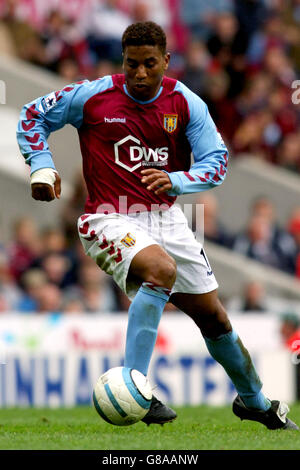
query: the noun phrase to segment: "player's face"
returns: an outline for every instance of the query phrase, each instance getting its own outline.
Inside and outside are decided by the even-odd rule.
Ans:
[[[163,76],[168,67],[170,56],[169,54],[163,55],[161,51],[157,45],[153,46],[144,45],[146,46],[127,46],[124,52],[123,65],[127,87],[130,94],[135,98],[142,101],[146,101],[152,99],[157,93],[160,87]]]

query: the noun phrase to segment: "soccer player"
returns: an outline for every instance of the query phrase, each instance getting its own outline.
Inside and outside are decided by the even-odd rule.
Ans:
[[[146,375],[155,344],[159,322],[166,303],[170,300],[174,305],[191,317],[200,329],[212,357],[222,365],[236,387],[238,394],[233,404],[233,411],[238,417],[261,422],[270,429],[299,429],[287,418],[288,408],[286,404],[266,398],[261,391],[262,385],[248,353],[232,326],[218,297],[218,286],[202,245],[195,238],[181,209],[174,203],[177,195],[210,190],[223,182],[227,170],[228,152],[204,102],[179,81],[165,77],[171,55],[166,52],[166,36],[161,27],[152,22],[130,24],[122,36],[124,74],[106,76],[98,80],[78,82],[25,105],[21,113],[17,134],[20,149],[31,169],[31,181],[32,197],[37,200],[50,201],[61,196],[61,180],[56,170],[47,142],[48,135],[68,123],[76,127],[78,131],[83,161],[83,171],[88,191],[85,213],[78,220],[79,235],[87,255],[93,258],[101,269],[110,274],[132,301],[129,310],[125,354],[125,366],[139,370]],[[154,397],[149,412],[143,420],[146,424],[170,422],[176,418],[176,413]],[[191,166],[191,151],[195,162]]]

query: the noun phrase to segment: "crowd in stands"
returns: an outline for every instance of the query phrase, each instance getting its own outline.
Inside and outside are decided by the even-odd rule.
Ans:
[[[286,226],[282,227],[277,220],[275,206],[271,200],[265,196],[258,196],[252,203],[245,228],[237,233],[232,233],[220,223],[219,216],[219,208],[218,201],[213,192],[202,193],[197,199],[196,203],[204,205],[204,235],[205,239],[225,247],[263,264],[282,271],[295,277],[300,280],[300,205],[294,207],[291,213],[287,215]]]
[[[71,313],[82,312],[95,313],[104,312],[108,313],[126,310],[128,306],[126,298],[112,281],[110,277],[97,267],[94,261],[84,254],[79,240],[70,246],[67,237],[62,229],[51,228],[40,231],[32,219],[27,216],[18,220],[15,225],[12,240],[0,250],[0,312],[15,311],[26,313],[34,312]]]
[[[57,73],[68,83],[85,78],[92,79],[121,71],[121,36],[126,26],[135,21],[154,20],[163,26],[166,31],[171,60],[168,75],[180,79],[205,100],[214,119],[233,155],[250,154],[278,165],[296,173],[300,173],[300,86],[298,81],[300,70],[300,0],[186,0],[0,0],[0,52],[14,55]]]
[[[20,58],[58,74],[67,84],[87,77],[91,80],[108,74],[121,72],[121,37],[125,27],[135,21],[154,20],[166,30],[171,60],[168,75],[180,79],[204,100],[233,157],[242,158],[242,154],[249,154],[295,173],[300,174],[300,0],[59,0],[0,0],[0,53]],[[17,221],[9,244],[0,247],[0,313],[11,310],[23,312],[115,312],[127,310],[129,302],[109,276],[104,273],[84,254],[76,232],[76,220],[83,210],[86,193],[81,174],[75,180],[73,196],[62,213],[60,229],[51,227],[42,231],[38,230],[33,220],[27,217]],[[289,214],[284,228],[277,223],[274,205],[265,197],[258,198],[253,204],[245,230],[239,233],[231,233],[219,223],[217,199],[211,192],[200,195],[198,202],[205,204],[205,238],[300,279],[300,204]],[[262,294],[262,288],[251,282],[240,304],[241,310],[249,311],[255,304],[258,310],[266,311],[266,304],[257,300]]]

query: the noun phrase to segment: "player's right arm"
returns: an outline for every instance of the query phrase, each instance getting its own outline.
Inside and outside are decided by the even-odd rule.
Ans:
[[[70,124],[78,129],[81,125],[83,121],[83,110],[85,102],[95,94],[104,91],[112,86],[112,78],[108,76],[92,82],[85,81],[70,85],[59,91],[53,92],[37,99],[25,105],[22,110],[20,116],[17,129],[17,139],[20,150],[25,159],[26,164],[30,165],[31,169],[31,179],[32,197],[39,200],[48,201],[60,196],[60,178],[56,170],[52,155],[47,142],[50,133],[62,128],[66,124]]]

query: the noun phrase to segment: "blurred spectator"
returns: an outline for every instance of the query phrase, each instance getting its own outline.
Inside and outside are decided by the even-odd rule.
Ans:
[[[272,116],[270,112],[267,109],[254,112],[245,117],[236,131],[233,137],[232,145],[236,152],[249,153],[254,157],[262,159],[266,157],[264,150],[264,143],[263,139],[266,128],[271,124]]]
[[[62,230],[55,228],[47,228],[43,230],[41,237],[42,247],[43,247],[39,258],[35,259],[31,266],[40,268],[46,273],[48,280],[62,288],[64,288],[77,282],[78,272],[77,274],[79,261],[76,252],[67,246],[67,240]],[[76,221],[75,219],[74,224],[76,229]]]
[[[250,217],[248,222],[246,232],[238,234],[233,245],[233,249],[237,252],[271,267],[290,272],[291,267],[289,266],[290,258],[290,252],[278,251],[278,246],[274,241],[271,221],[263,215],[254,213]],[[295,249],[293,242],[291,242],[294,249]]]
[[[135,0],[132,2],[128,1],[127,4],[131,3],[131,6],[128,5],[129,9],[128,8],[128,13],[130,17],[132,22],[142,22],[147,21],[151,18],[150,17],[154,18],[154,10],[152,13],[152,9],[147,0]],[[163,0],[162,2],[158,2],[154,1],[153,4],[159,5],[162,4],[163,6]],[[162,21],[165,19],[161,17]]]
[[[277,152],[277,156],[276,160],[279,165],[286,169],[294,172],[299,173],[300,167],[300,137],[299,133],[291,133],[284,137],[278,148]]]
[[[280,269],[288,272],[294,275],[295,269],[295,259],[297,248],[295,241],[288,230],[280,227],[276,219],[276,213],[275,206],[269,198],[265,196],[260,196],[254,200],[251,210],[253,215],[261,216],[270,222],[271,238],[271,242],[274,250],[276,250],[280,259]]]
[[[245,54],[248,42],[244,32],[240,28],[236,18],[231,12],[225,12],[216,16],[215,23],[215,27],[214,31],[207,41],[207,46],[208,50],[216,62],[216,65],[226,71],[230,80],[227,95],[230,98],[236,97],[243,89],[246,76],[246,65]]]
[[[225,12],[231,12],[233,9],[233,2],[230,0],[213,0],[209,1],[203,0],[182,0],[181,5],[181,10],[180,14],[183,21],[188,28],[193,38],[204,40],[206,40],[213,30],[214,28],[214,22],[216,15]]]
[[[101,60],[96,66],[96,77],[98,78],[103,77],[107,75],[111,75],[115,73],[118,73],[117,67],[111,62],[107,60]],[[80,170],[80,176],[79,174],[78,179],[79,181],[80,177],[82,178],[82,182],[79,184],[85,185],[84,181],[82,177],[82,173]]]
[[[281,132],[283,136],[287,135],[288,133],[292,133],[299,132],[299,124],[300,120],[299,119],[300,115],[296,107],[292,103],[290,99],[289,92],[286,95],[290,101],[286,104],[285,106],[282,99],[282,105],[278,112],[274,114],[274,118],[275,122],[279,125]]]
[[[273,47],[266,51],[263,62],[264,70],[272,76],[278,83],[287,87],[291,87],[292,82],[296,79],[296,73],[291,60],[290,59],[282,48],[273,46]]]
[[[16,221],[13,228],[12,241],[8,246],[8,251],[11,273],[18,282],[22,274],[25,270],[29,268],[34,261],[41,253],[42,245],[41,247],[41,242],[37,228],[33,220],[28,217],[22,217]]]
[[[236,152],[247,152],[259,157],[272,160],[272,149],[278,142],[281,137],[281,130],[275,122],[272,112],[269,105],[270,94],[273,88],[273,81],[271,76],[262,71],[247,80],[245,84],[244,89],[237,99],[236,104],[236,108],[241,122],[234,133],[232,143],[233,147]]]
[[[296,393],[298,401],[300,397],[300,318],[298,314],[287,312],[282,315],[280,330],[280,334],[284,345],[288,349],[293,353],[291,358],[294,365],[295,365]]]
[[[17,286],[11,274],[9,259],[3,249],[0,252],[0,312],[11,311],[16,310],[19,301],[22,295],[21,290]]]
[[[189,43],[188,50],[186,56],[186,62],[183,74],[181,78],[182,82],[186,85],[199,96],[203,94],[204,88],[205,79],[207,71],[210,61],[210,57],[204,43],[200,41],[192,41]]]
[[[268,105],[271,112],[273,116],[273,127],[277,126],[276,127],[276,137],[271,145],[275,146],[274,147],[274,156],[276,157],[277,144],[279,144],[281,139],[282,139],[287,135],[291,133],[295,133],[297,131],[299,124],[299,117],[297,113],[297,109],[295,105],[291,102],[291,95],[290,88],[287,89],[281,86],[277,85],[270,90],[268,100]],[[275,163],[281,164],[275,157],[274,159]]]
[[[300,350],[300,317],[294,313],[287,312],[282,315],[280,331],[281,337],[283,342],[286,347],[292,351]]]
[[[263,196],[261,196],[256,197],[252,203],[251,208],[251,210],[250,208],[252,214],[264,217],[268,220],[273,224],[275,224],[276,218],[276,214],[275,207],[271,200],[266,196],[261,195]],[[276,224],[276,226],[276,231],[278,228]]]
[[[0,47],[2,52],[10,52],[24,60],[33,62],[39,64],[43,64],[43,60],[44,52],[42,43],[38,33],[28,21],[25,13],[24,6],[18,0],[7,0],[1,13],[2,17],[0,21],[2,36],[4,43],[2,41]]]
[[[69,260],[63,253],[49,253],[41,259],[41,267],[45,273],[49,282],[61,288],[66,287],[66,281],[65,281],[67,274],[71,267]]]
[[[111,285],[111,281],[110,277],[88,258],[88,259],[81,264],[79,270],[79,278],[78,285],[69,288],[65,290],[64,301],[68,303],[74,300],[82,302],[85,312],[93,313],[104,312],[112,312],[116,310],[116,303],[114,293]]]
[[[2,294],[1,292],[0,295],[0,314],[3,313],[8,313],[9,309],[8,305],[5,298]]]
[[[196,204],[200,204],[204,205],[204,239],[218,244],[227,247],[231,247],[233,242],[233,235],[229,233],[222,225],[219,220],[219,206],[218,201],[216,197],[213,193],[209,192],[205,192],[200,195],[196,200]],[[201,229],[203,227],[198,227]]]
[[[174,6],[174,1],[170,2],[169,0],[121,0],[117,3],[122,11],[123,11],[131,18],[132,22],[143,21],[147,21],[151,20],[159,24],[168,31],[170,27],[171,23],[172,9],[169,7]]]
[[[174,39],[172,53],[176,50],[179,54],[184,54],[188,49],[187,43],[189,38],[189,33],[188,29],[184,23],[181,14],[181,6],[182,0],[167,0],[168,7],[168,11],[170,15],[170,26],[167,32],[167,40],[171,34]]]
[[[207,48],[211,55],[217,59],[220,65],[227,66],[231,59],[233,54],[241,54],[245,53],[247,44],[245,36],[239,30],[238,22],[235,16],[230,12],[225,12],[215,16],[214,29],[207,41]]]
[[[289,232],[293,237],[296,244],[295,268],[296,276],[300,281],[300,206],[298,206],[298,207],[294,209],[293,213],[292,213],[287,226]]]
[[[233,137],[233,148],[238,152],[251,152],[273,162],[281,163],[276,155],[278,152],[277,147],[286,134],[296,132],[298,120],[297,111],[291,100],[291,92],[280,85],[275,83],[275,77],[263,71],[258,73],[247,81],[244,89],[238,98],[236,104],[239,115],[242,120]]]
[[[78,81],[80,77],[80,74],[78,65],[74,58],[69,57],[59,61],[57,68],[57,72],[62,78],[65,82],[67,84]]]
[[[247,56],[248,61],[252,66],[259,67],[262,65],[264,58],[268,52],[277,49],[284,49],[286,45],[286,36],[284,33],[284,25],[280,14],[274,9],[266,12],[262,27],[257,29],[255,33],[251,36]]]
[[[241,28],[246,33],[249,38],[259,29],[260,29],[266,17],[267,13],[267,8],[264,0],[234,0],[234,10],[240,24]]]
[[[251,280],[244,285],[243,291],[240,297],[236,297],[231,299],[227,304],[227,308],[232,311],[245,312],[264,312],[271,311],[271,306],[268,298],[266,294],[265,289],[262,283],[255,280]]]
[[[88,40],[90,49],[94,57],[94,61],[97,62],[100,60],[109,60],[113,62],[119,63],[121,59],[121,54],[122,50],[121,43],[121,38],[124,31],[128,25],[132,23],[131,17],[117,7],[118,0],[104,0],[101,2],[96,2],[90,18],[89,35]]]
[[[44,22],[45,15],[48,10],[50,4],[52,0],[47,0],[47,2],[42,2],[38,0],[0,0],[0,16],[4,17],[9,14],[26,23],[30,25],[34,29],[38,31],[42,29]]]
[[[0,54],[6,56],[4,55],[11,56],[17,56],[17,51],[14,42],[13,38],[9,29],[5,23],[4,22],[3,18],[0,17]]]
[[[62,62],[66,60],[76,61],[80,73],[85,74],[89,73],[92,63],[87,40],[76,27],[71,20],[66,18],[59,10],[55,9],[49,13],[46,23],[46,26],[42,34],[42,39],[44,44],[45,56],[44,60],[46,65],[50,70],[58,72]]]
[[[37,307],[37,313],[61,313],[62,307],[62,294],[60,289],[56,285],[49,283],[40,286],[39,291]]]
[[[41,235],[41,239],[43,246],[43,254],[54,253],[63,253],[66,249],[66,239],[64,233],[59,228],[48,227],[43,230]]]
[[[203,98],[214,121],[224,140],[228,140],[228,145],[230,142],[234,134],[240,123],[240,118],[235,103],[227,97],[230,81],[227,73],[221,69],[222,70],[212,71],[207,73],[204,80],[204,85]]]
[[[73,184],[73,193],[67,203],[63,209],[61,219],[61,225],[66,237],[69,246],[72,246],[73,243],[78,240],[77,225],[76,223],[78,218],[84,213],[84,209],[85,203],[87,196],[87,191],[83,176],[81,169],[75,176]]]
[[[296,68],[299,73],[300,67],[300,30],[299,26],[300,22],[300,4],[299,0],[292,0],[288,2],[283,2],[282,15],[284,23],[285,29],[285,34],[288,39],[289,45],[289,55],[292,59],[295,64]]]
[[[265,293],[264,288],[262,284],[258,282],[252,281],[246,285],[244,292],[244,302],[241,309],[243,312],[252,311],[257,311],[264,312],[266,311],[265,298]]]
[[[37,312],[39,305],[39,299],[41,288],[47,284],[47,276],[42,270],[35,268],[30,269],[24,273],[21,279],[21,283],[24,293],[22,297],[16,306],[16,310],[24,313],[28,313]]]
[[[240,95],[237,100],[237,106],[239,113],[243,118],[250,114],[265,108],[267,107],[270,92],[273,86],[273,78],[263,70],[255,75],[248,78],[245,82],[243,91]]]

